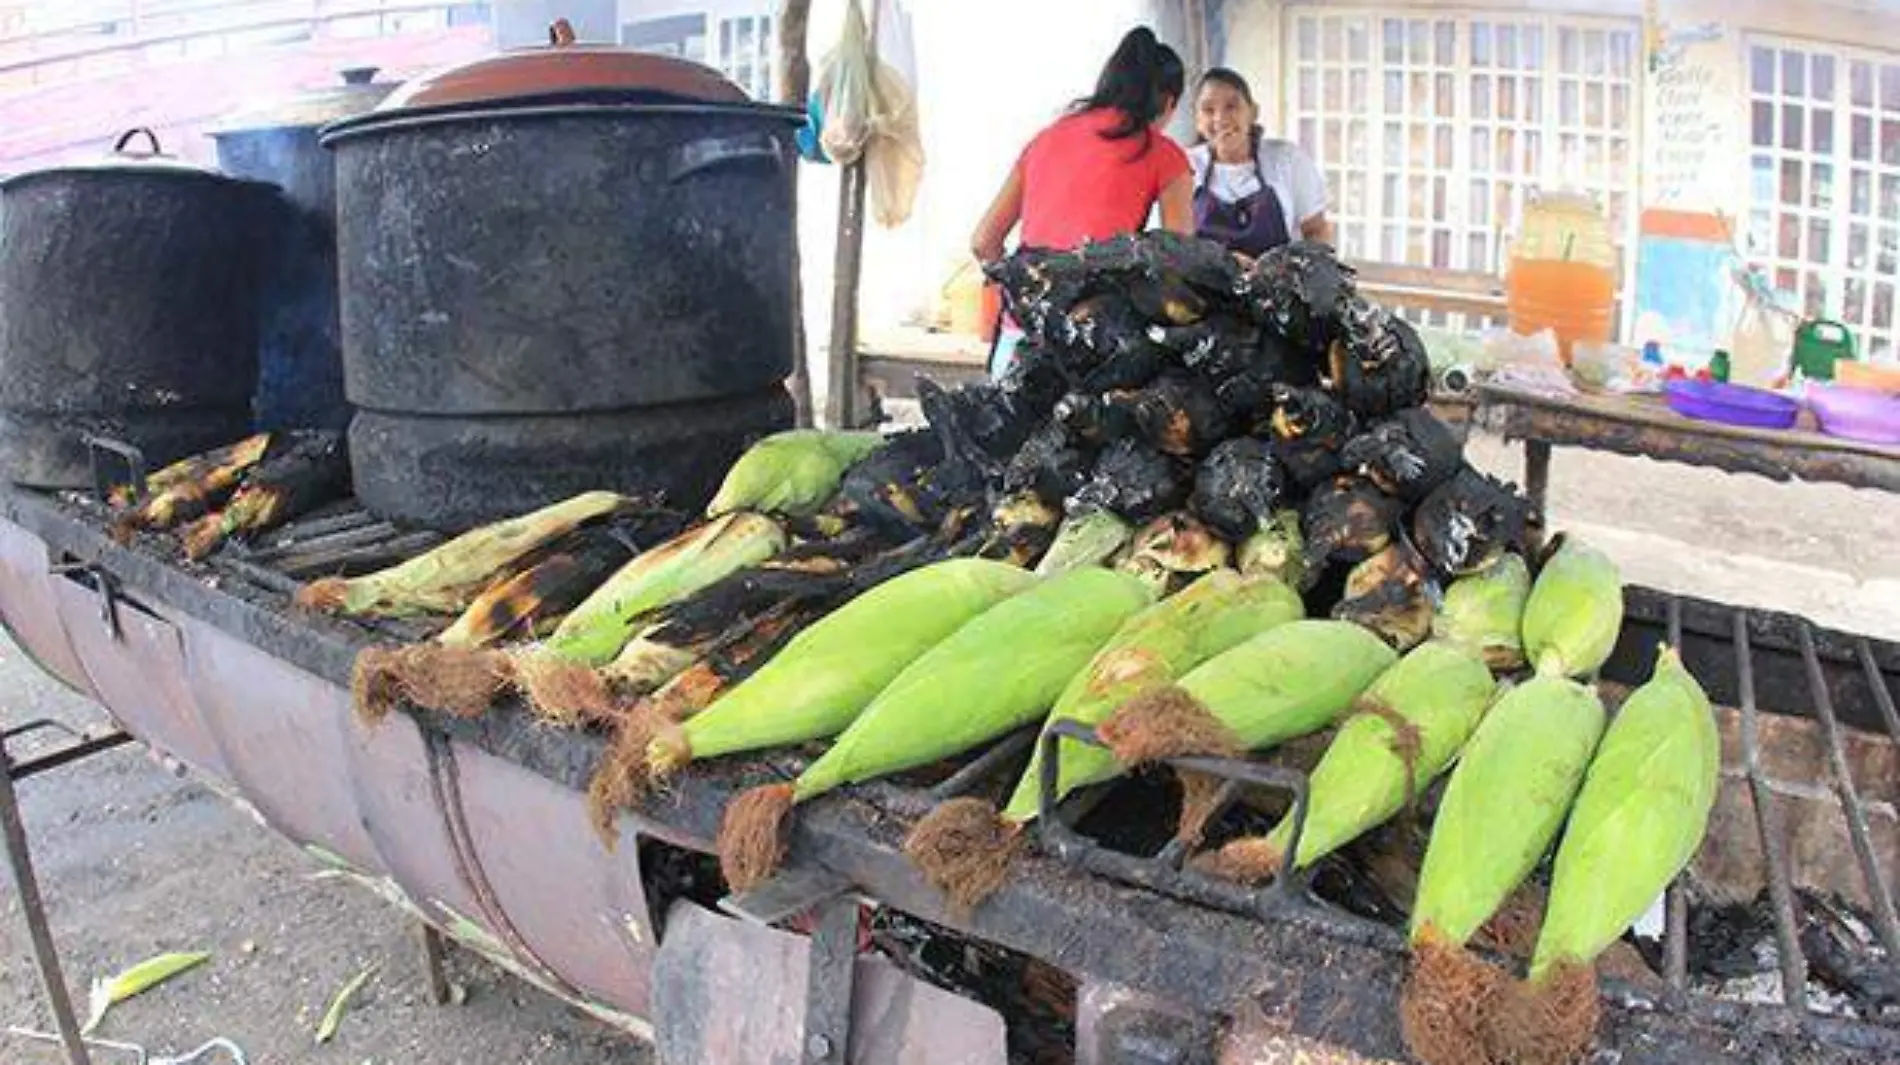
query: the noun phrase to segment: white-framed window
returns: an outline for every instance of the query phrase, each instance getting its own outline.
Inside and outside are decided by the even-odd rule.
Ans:
[[[1896,286],[1900,284],[1900,52],[1878,52],[1753,36],[1747,41],[1750,117],[1750,194],[1749,255],[1804,316],[1838,319],[1855,331],[1862,354],[1892,360],[1900,350],[1895,314]]]
[[[680,57],[694,62],[705,63],[707,58],[706,16],[701,13],[663,18],[642,20],[623,24],[620,30],[620,41],[623,46],[654,53]]]
[[[1327,177],[1339,246],[1346,257],[1430,268],[1498,273],[1504,246],[1531,192],[1564,188],[1591,194],[1606,212],[1618,243],[1624,308],[1632,305],[1640,155],[1641,27],[1635,20],[1464,10],[1403,11],[1304,2],[1288,8],[1284,127],[1318,160]]]
[[[774,20],[769,14],[720,19],[718,26],[717,66],[736,84],[745,89],[757,100],[768,101],[776,99],[774,73],[775,59]]]

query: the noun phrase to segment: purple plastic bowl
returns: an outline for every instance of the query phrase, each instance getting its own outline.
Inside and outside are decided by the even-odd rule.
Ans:
[[[1797,401],[1773,392],[1723,383],[1696,381],[1669,381],[1664,386],[1666,400],[1671,409],[1687,417],[1745,427],[1773,429],[1788,429],[1796,423],[1801,407]]]
[[[1810,387],[1808,394],[1809,405],[1813,408],[1822,431],[1831,435],[1864,442],[1883,444],[1900,443],[1900,395],[1836,385]]]

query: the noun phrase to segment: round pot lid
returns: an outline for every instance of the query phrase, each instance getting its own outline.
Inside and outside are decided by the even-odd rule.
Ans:
[[[136,127],[121,133],[110,152],[98,158],[74,161],[11,175],[0,181],[0,187],[6,187],[29,179],[56,174],[118,172],[202,178],[236,182],[242,181],[215,168],[175,156],[165,151],[156,134],[147,127]]]
[[[586,96],[634,100],[661,97],[687,103],[745,105],[753,102],[745,92],[714,69],[683,59],[614,46],[574,43],[571,26],[559,19],[549,31],[550,45],[513,50],[453,65],[418,76],[387,96],[374,110],[379,114],[420,109],[455,108],[477,109],[514,103]]]
[[[397,82],[375,82],[376,67],[361,67],[339,71],[340,84],[310,91],[233,113],[212,133],[213,137],[234,133],[323,126],[342,119],[370,111],[399,86]]]

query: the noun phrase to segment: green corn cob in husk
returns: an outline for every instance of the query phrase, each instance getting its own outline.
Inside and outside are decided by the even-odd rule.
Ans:
[[[1508,553],[1482,571],[1454,580],[1446,590],[1432,623],[1432,637],[1463,648],[1480,657],[1494,671],[1507,672],[1522,667],[1525,661],[1522,634],[1523,618],[1533,582],[1522,556]]]
[[[1141,579],[1108,569],[1085,568],[1054,576],[978,615],[899,674],[844,731],[833,746],[790,785],[768,785],[738,796],[728,809],[718,841],[722,867],[733,890],[743,891],[769,877],[783,855],[782,826],[792,807],[845,784],[860,782],[958,755],[1045,716],[1066,685],[1128,619],[1153,602],[1153,594]]]
[[[766,436],[746,450],[728,472],[706,511],[709,519],[742,510],[790,516],[808,516],[820,510],[836,495],[849,468],[885,444],[885,438],[877,432],[797,429]]]
[[[1303,537],[1300,514],[1297,509],[1284,509],[1274,513],[1268,524],[1243,542],[1238,551],[1238,568],[1247,576],[1264,575],[1276,578],[1292,587],[1298,587],[1306,571]]]
[[[1297,594],[1273,578],[1245,578],[1223,568],[1199,578],[1187,588],[1132,617],[1062,691],[1044,727],[1066,719],[1092,728],[1127,700],[1172,681],[1196,665],[1274,627],[1300,618],[1304,607]],[[906,841],[905,850],[924,874],[960,908],[969,909],[1000,887],[1021,841],[1021,828],[1038,815],[1043,758],[1040,739],[1008,805],[1002,812],[978,798],[952,798],[916,824]],[[1122,768],[1108,751],[1083,743],[1062,744],[1056,798],[1060,799],[1079,787],[1116,777]]]
[[[1053,542],[1034,570],[1038,576],[1051,576],[1077,567],[1101,565],[1126,547],[1134,534],[1134,528],[1107,509],[1098,509],[1064,519],[1058,529]]]
[[[1304,868],[1395,815],[1449,765],[1480,722],[1495,692],[1495,683],[1485,666],[1464,650],[1435,642],[1416,648],[1380,676],[1359,700],[1358,709],[1341,727],[1310,776],[1308,808],[1294,868]],[[1244,838],[1231,842],[1206,863],[1211,871],[1237,879],[1254,880],[1275,876],[1286,863],[1294,825],[1289,814],[1265,838]]]
[[[1561,536],[1552,544],[1553,551],[1537,576],[1524,609],[1522,635],[1525,654],[1540,676],[1588,677],[1600,669],[1615,647],[1624,614],[1620,573],[1606,555],[1571,538]]]
[[[1556,856],[1549,898],[1527,981],[1509,983],[1486,1027],[1486,1044],[1495,1060],[1542,1065],[1581,1060],[1588,1049],[1598,1017],[1594,962],[1637,919],[1692,860],[1704,837],[1719,783],[1720,739],[1708,698],[1673,650],[1664,648],[1650,680],[1629,696],[1611,723],[1591,761]]]

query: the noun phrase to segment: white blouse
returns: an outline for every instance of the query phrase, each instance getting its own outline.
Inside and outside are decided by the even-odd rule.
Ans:
[[[1211,147],[1204,144],[1192,147],[1188,152],[1197,190],[1204,185],[1211,194],[1224,203],[1232,203],[1258,193],[1262,174],[1273,188],[1285,213],[1288,233],[1297,241],[1303,222],[1325,212],[1328,206],[1328,192],[1324,176],[1310,155],[1292,141],[1262,138],[1258,154],[1258,175],[1254,164],[1213,163],[1210,176]]]

